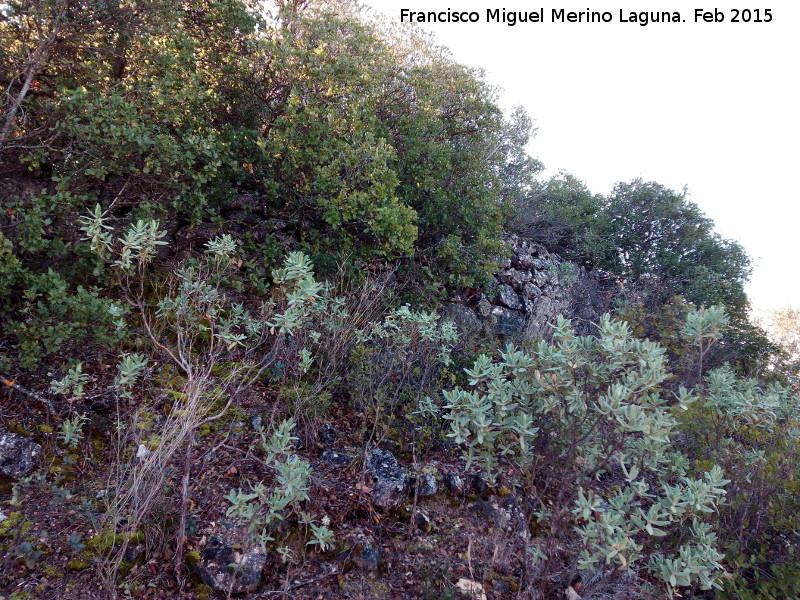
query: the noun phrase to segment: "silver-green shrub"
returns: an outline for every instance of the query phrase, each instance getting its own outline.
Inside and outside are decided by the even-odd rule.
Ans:
[[[669,588],[696,582],[705,589],[715,586],[722,571],[715,536],[705,521],[724,497],[725,480],[719,466],[694,479],[687,475],[688,462],[671,444],[677,423],[670,411],[686,409],[693,399],[685,389],[669,400],[659,386],[668,376],[663,348],[653,342],[633,338],[626,323],[603,317],[596,336],[575,336],[567,319],[559,318],[552,342],[540,341],[527,351],[508,346],[497,361],[482,355],[467,372],[471,388],[444,392],[451,437],[465,448],[466,461],[487,471],[491,479],[505,469],[522,475],[524,492],[539,506],[534,518],[547,533],[530,541],[530,553],[541,575],[546,574],[562,537],[577,531],[583,547],[578,566],[586,569],[599,565],[625,570],[646,570],[663,580]],[[680,529],[681,536],[667,535]]]
[[[268,438],[262,433],[262,448],[266,455],[264,463],[274,471],[274,481],[270,484],[259,482],[251,486],[249,491],[239,489],[230,491],[226,498],[231,505],[225,514],[245,522],[254,540],[265,550],[270,543],[275,540],[274,535],[279,525],[294,513],[306,527],[311,529],[312,535],[306,545],[317,545],[322,551],[327,549],[333,544],[333,535],[324,519],[318,524],[313,516],[300,510],[301,503],[309,500],[308,483],[311,473],[311,465],[294,454],[292,443],[295,439],[291,434],[294,424],[291,419],[282,422]],[[288,557],[288,550],[283,548],[281,554]]]

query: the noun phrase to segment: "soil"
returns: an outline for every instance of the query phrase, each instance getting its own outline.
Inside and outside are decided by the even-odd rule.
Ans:
[[[295,518],[278,534],[293,551],[292,561],[283,562],[275,551],[270,552],[258,590],[237,596],[249,600],[264,598],[326,599],[335,598],[399,600],[465,598],[455,585],[461,579],[480,583],[487,599],[562,598],[576,567],[564,564],[552,573],[546,589],[525,590],[521,557],[524,551],[522,535],[487,518],[485,498],[510,493],[501,482],[478,493],[473,487],[453,496],[440,481],[444,472],[465,472],[460,448],[442,442],[430,448],[414,447],[406,429],[386,427],[382,446],[391,450],[408,473],[414,466],[435,465],[440,480],[436,496],[416,499],[416,511],[424,513],[428,521],[416,517],[413,492],[399,510],[387,515],[373,510],[370,500],[372,478],[363,470],[366,438],[373,427],[344,399],[333,400],[326,418],[299,426],[298,455],[313,466],[310,499],[302,509],[329,520],[336,537],[335,547],[324,553],[304,545]],[[49,407],[7,388],[3,397],[2,420],[8,429],[28,436],[43,446],[46,458],[34,478],[21,484],[0,486],[0,510],[10,517],[0,525],[0,554],[5,556],[0,574],[0,600],[81,600],[115,598],[204,600],[217,597],[184,562],[177,578],[174,567],[183,457],[173,460],[159,510],[152,514],[139,552],[134,552],[126,575],[109,586],[102,545],[97,536],[105,492],[114,466],[136,458],[116,453],[113,433],[118,419],[129,423],[136,410],[148,404],[147,419],[157,422],[168,398],[154,386],[127,403],[102,404],[87,390],[87,398],[72,406],[62,400]],[[259,481],[270,483],[275,474],[265,465],[259,437],[250,420],[259,415],[265,428],[285,417],[286,409],[267,389],[254,389],[212,427],[201,428],[195,437],[184,557],[195,559],[209,538],[229,526],[227,493]],[[582,592],[584,598],[648,598],[640,585],[619,581]],[[326,422],[332,424],[338,434],[333,449],[354,459],[345,466],[329,466],[321,460],[322,445],[317,440]],[[88,415],[83,438],[76,448],[65,447],[58,430],[68,413]],[[368,540],[381,550],[378,568],[372,570],[355,556],[362,548],[358,540]],[[92,376],[91,389],[106,389],[113,378],[112,368],[99,366]],[[38,388],[46,395],[47,374],[41,370]],[[38,385],[25,381],[26,387],[36,390]]]

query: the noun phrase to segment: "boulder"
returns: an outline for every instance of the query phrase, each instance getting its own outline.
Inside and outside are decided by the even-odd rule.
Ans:
[[[4,476],[13,480],[20,480],[34,471],[38,466],[43,451],[40,445],[23,436],[3,430],[0,434],[0,475]]]
[[[253,548],[246,551],[239,547],[235,547],[230,544],[221,536],[213,536],[200,553],[200,561],[194,564],[193,568],[204,583],[215,590],[229,594],[239,594],[253,592],[259,585],[263,569],[266,563],[267,556],[257,548]]]
[[[448,472],[443,477],[443,481],[446,488],[452,495],[462,495],[465,493],[466,485],[464,478],[460,474],[453,472]]]
[[[387,512],[397,509],[406,498],[409,483],[406,473],[389,451],[375,449],[368,455],[366,463],[367,469],[375,479],[372,488],[372,500],[374,507]]]
[[[521,311],[513,310],[503,307],[495,306],[490,313],[496,318],[495,329],[495,333],[499,335],[504,335],[511,336],[519,334],[525,329],[526,323],[525,315]]]
[[[518,295],[511,286],[507,284],[504,284],[500,286],[498,295],[495,301],[506,307],[513,310],[522,310],[523,305]]]

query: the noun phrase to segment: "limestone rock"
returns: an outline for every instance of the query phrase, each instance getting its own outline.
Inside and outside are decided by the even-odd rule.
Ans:
[[[524,330],[526,323],[525,315],[521,311],[513,310],[503,307],[495,306],[490,313],[496,318],[495,331],[498,335],[506,335],[510,336],[519,334]]]
[[[397,509],[406,498],[409,483],[406,473],[389,451],[375,449],[367,457],[366,465],[367,469],[375,479],[372,491],[372,502],[375,507],[386,512]]]
[[[456,583],[456,587],[461,591],[462,595],[473,600],[487,600],[487,596],[482,585],[474,581],[467,579],[459,579]]]
[[[42,452],[42,447],[38,444],[23,436],[3,430],[0,434],[0,475],[15,480],[22,479],[31,473],[38,467]]]
[[[259,585],[263,569],[266,563],[267,556],[255,548],[245,551],[238,547],[231,546],[222,536],[213,536],[200,553],[200,561],[192,567],[205,584],[217,591],[233,594],[237,594],[253,592]]]
[[[511,286],[507,284],[504,284],[500,286],[498,295],[496,301],[508,308],[514,310],[520,310],[524,307],[518,295]]]

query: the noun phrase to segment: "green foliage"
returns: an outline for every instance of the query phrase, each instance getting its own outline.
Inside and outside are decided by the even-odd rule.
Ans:
[[[587,186],[572,175],[562,172],[547,181],[534,186],[530,194],[515,200],[515,216],[510,223],[511,230],[546,246],[563,257],[590,268],[605,264],[616,251],[605,233],[607,229],[607,217],[604,213],[605,201],[603,197],[590,191]]]
[[[82,371],[82,362],[77,362],[73,368],[69,369],[66,375],[60,380],[52,380],[50,390],[55,393],[60,394],[71,399],[78,399],[83,396],[84,385],[88,382],[88,375]]]
[[[721,465],[731,479],[726,504],[720,509],[721,539],[733,577],[726,597],[768,597],[780,591],[785,594],[791,590],[800,568],[794,536],[798,526],[797,480],[800,457],[800,398],[795,390],[776,384],[766,386],[753,379],[737,377],[727,365],[708,374],[698,392],[698,400],[686,413],[678,415],[682,430],[687,436],[687,450],[697,471],[711,462]]]
[[[603,266],[635,283],[643,278],[660,278],[669,294],[681,293],[694,304],[724,304],[730,313],[739,315],[746,309],[747,301],[742,287],[750,273],[750,261],[738,243],[722,238],[713,231],[713,221],[706,217],[695,204],[686,199],[686,193],[677,193],[657,183],[635,180],[629,183],[620,183],[615,186],[604,211],[608,222],[608,234],[617,254]]]
[[[245,522],[253,539],[265,550],[270,542],[274,541],[278,526],[293,514],[299,517],[301,524],[311,529],[312,537],[307,544],[317,546],[323,550],[330,548],[333,542],[333,534],[327,527],[326,518],[318,525],[313,516],[299,510],[300,505],[309,499],[308,481],[311,473],[311,464],[294,455],[292,443],[297,439],[290,434],[295,424],[289,419],[281,423],[272,433],[268,439],[262,431],[262,449],[266,455],[264,463],[275,472],[275,482],[270,486],[261,481],[252,485],[249,492],[231,489],[226,499],[232,504],[226,511],[227,516],[236,518]]]
[[[101,296],[99,290],[86,288],[80,285],[72,290],[64,278],[49,268],[46,273],[38,274],[25,270],[21,279],[24,290],[16,299],[16,294],[8,294],[0,317],[4,322],[4,333],[13,337],[18,355],[16,361],[21,368],[32,369],[45,357],[59,352],[65,345],[87,339],[92,339],[103,344],[109,345],[120,339],[112,326],[111,310],[115,303]]]
[[[140,354],[125,354],[117,365],[118,374],[115,380],[114,385],[118,395],[122,398],[131,399],[133,387],[143,372],[147,365],[146,359]]]
[[[376,435],[382,415],[392,417],[398,408],[404,409],[403,418],[414,421],[413,414],[428,397],[437,395],[447,368],[453,364],[451,355],[458,339],[456,326],[450,321],[441,322],[438,314],[422,311],[415,311],[405,305],[391,311],[380,321],[369,324],[361,334],[358,343],[354,345],[351,354],[351,368],[347,380],[351,394],[361,409],[366,410],[368,419],[372,421],[372,436]]]
[[[84,436],[83,433],[83,428],[88,418],[84,415],[78,415],[70,419],[65,419],[62,423],[60,429],[60,438],[63,443],[70,448],[76,448]]]
[[[716,537],[705,518],[715,512],[728,482],[717,466],[693,479],[687,471],[688,463],[671,442],[677,426],[666,398],[660,393],[660,385],[667,377],[664,350],[654,343],[633,338],[625,322],[613,321],[607,315],[601,322],[598,337],[576,337],[562,317],[555,328],[553,344],[540,340],[529,353],[509,346],[496,362],[482,355],[467,373],[472,390],[456,389],[445,393],[452,439],[465,445],[468,464],[476,462],[491,475],[497,472],[503,459],[512,462],[525,474],[527,490],[543,504],[535,516],[556,536],[572,522],[585,547],[580,563],[584,569],[601,562],[623,570],[648,571],[663,580],[669,589],[697,582],[704,590],[719,585],[721,555],[716,549]],[[544,574],[555,553],[553,536],[544,544],[531,549]],[[624,477],[610,486],[599,482],[612,474],[615,463],[619,465]],[[692,399],[684,389],[678,396],[678,406],[687,408]],[[544,492],[552,500],[545,506]],[[668,536],[669,532],[682,534],[678,537]]]
[[[584,266],[602,269],[616,276],[624,286],[624,304],[642,304],[647,312],[656,315],[671,297],[680,296],[696,306],[723,305],[730,317],[730,325],[716,354],[708,359],[716,366],[729,361],[742,373],[752,373],[764,368],[778,348],[770,344],[764,333],[748,323],[748,301],[743,287],[751,273],[750,260],[739,243],[723,238],[713,231],[713,221],[704,215],[696,205],[688,200],[686,191],[679,193],[657,183],[638,180],[617,184],[609,197],[592,194],[586,185],[568,174],[561,174],[545,183],[534,187],[530,194],[517,200],[517,215],[511,226],[518,232],[544,244],[564,257]]]

